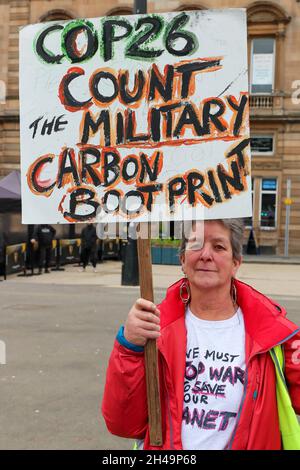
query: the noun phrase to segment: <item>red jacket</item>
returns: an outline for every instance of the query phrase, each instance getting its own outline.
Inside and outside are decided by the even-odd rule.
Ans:
[[[144,449],[182,449],[181,434],[186,348],[185,307],[180,298],[179,291],[182,280],[169,287],[166,297],[160,305],[161,319],[161,336],[157,342],[162,414],[163,446],[159,448],[150,446],[149,437],[144,361],[144,354],[132,351],[122,346],[116,341],[109,361],[102,410],[107,427],[111,433],[125,438],[144,439]],[[246,376],[243,395],[237,418],[237,423],[228,444],[228,449],[239,450],[281,450],[281,441],[279,429],[275,387],[275,372],[273,363],[268,351],[277,344],[284,344],[285,362],[285,374],[294,408],[297,414],[300,414],[300,339],[299,328],[285,317],[286,313],[282,307],[244,283],[235,280],[237,291],[237,301],[243,312],[246,336],[245,346],[246,354]]]

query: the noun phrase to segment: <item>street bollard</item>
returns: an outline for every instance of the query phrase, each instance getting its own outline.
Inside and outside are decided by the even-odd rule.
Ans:
[[[137,241],[130,238],[127,240],[122,240],[121,247],[122,269],[122,278],[121,285],[138,286],[139,284],[139,273],[137,251]]]

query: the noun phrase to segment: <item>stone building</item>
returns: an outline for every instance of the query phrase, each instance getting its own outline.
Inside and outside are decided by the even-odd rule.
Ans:
[[[211,8],[243,7],[247,9],[248,25],[251,133],[253,190],[253,218],[248,225],[253,227],[257,243],[263,252],[282,254],[284,249],[286,210],[288,180],[291,184],[290,229],[289,253],[300,255],[300,62],[299,57],[300,35],[300,0],[260,1],[234,0],[199,0],[202,2],[185,0],[148,0],[148,12],[176,11]],[[132,13],[134,4],[125,0],[112,0],[108,3],[102,0],[10,0],[0,0],[0,14],[2,25],[0,32],[0,178],[20,166],[19,129],[18,73],[18,29],[27,24],[47,21]]]

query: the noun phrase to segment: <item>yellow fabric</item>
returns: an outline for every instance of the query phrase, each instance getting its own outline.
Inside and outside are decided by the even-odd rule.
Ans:
[[[279,344],[273,348],[270,352],[272,358],[275,365],[276,375],[276,391],[278,410],[280,428],[283,448],[285,450],[300,450],[300,425],[296,414],[292,405],[284,374],[284,356],[282,348]]]

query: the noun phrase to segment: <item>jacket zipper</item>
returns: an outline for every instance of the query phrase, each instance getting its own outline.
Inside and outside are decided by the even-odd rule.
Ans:
[[[246,391],[248,380],[248,365],[249,363],[256,355],[263,354],[269,351],[274,347],[282,344],[298,333],[300,330],[299,328],[292,333],[284,339],[281,342],[277,343],[268,349],[260,352],[256,354],[249,358],[246,368],[246,378],[245,382],[243,395],[238,414],[236,424],[229,442],[225,449],[230,450],[232,446],[233,441],[235,437],[237,429],[240,419],[241,413],[244,403],[246,395]],[[252,419],[254,411],[254,406],[252,412],[251,421],[253,420]],[[257,376],[256,379],[257,381]]]
[[[173,435],[173,426],[171,413],[170,400],[168,388],[166,378],[166,372],[165,374],[163,369],[164,384],[166,392],[166,398],[167,410],[168,418],[170,433],[170,446],[171,450],[174,450]],[[167,363],[165,358],[162,353],[161,355],[163,359],[165,372],[166,371],[168,370],[168,368]]]

